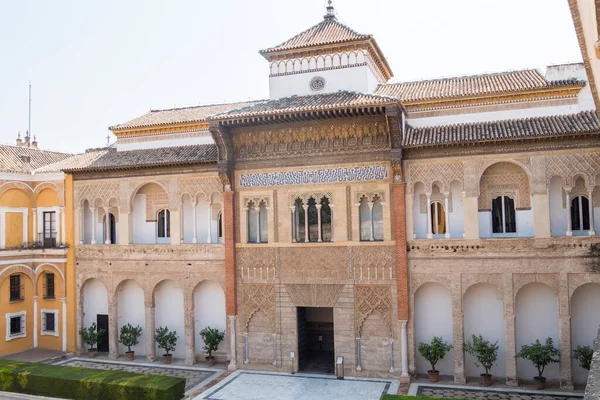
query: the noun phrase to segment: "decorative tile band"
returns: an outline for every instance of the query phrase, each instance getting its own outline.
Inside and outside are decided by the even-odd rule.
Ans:
[[[383,180],[388,178],[388,166],[363,166],[365,167],[337,168],[308,171],[275,172],[269,173],[263,173],[245,174],[241,175],[239,183],[241,187],[276,186],[287,185],[317,184],[362,181]]]

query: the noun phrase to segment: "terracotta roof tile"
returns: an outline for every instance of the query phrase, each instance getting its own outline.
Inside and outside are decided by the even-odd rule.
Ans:
[[[595,111],[586,111],[575,114],[555,116],[549,116],[521,119],[452,125],[414,128],[408,125],[403,142],[404,147],[419,147],[465,143],[473,143],[489,141],[512,140],[526,138],[534,138],[558,136],[576,133],[600,133],[600,119]]]
[[[241,108],[228,111],[210,116],[207,120],[216,120],[253,117],[272,115],[324,110],[341,109],[349,107],[365,107],[389,104],[397,104],[397,99],[392,97],[355,92],[345,91],[338,91],[338,92],[300,96],[294,96],[257,103]]]
[[[529,70],[513,71],[497,73],[456,77],[379,85],[375,91],[375,94],[397,97],[400,101],[416,101],[454,97],[458,97],[527,90],[541,89],[553,86],[585,85],[582,81],[572,80],[549,81],[537,70]]]
[[[0,145],[0,171],[5,172],[28,173],[32,172],[37,169],[46,165],[54,163],[72,156],[72,154],[55,152],[31,148],[7,145]]]
[[[99,149],[89,150],[82,154],[77,154],[62,160],[37,169],[35,173],[46,172],[59,172],[59,171],[75,169],[86,167],[109,152],[109,148],[103,148]]]
[[[176,123],[183,123],[200,122],[205,121],[208,116],[214,114],[242,107],[256,103],[258,101],[241,102],[218,104],[167,109],[161,110],[151,110],[147,113],[128,122],[110,127],[110,129],[135,128]]]

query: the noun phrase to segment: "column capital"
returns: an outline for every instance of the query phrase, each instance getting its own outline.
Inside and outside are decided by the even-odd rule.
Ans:
[[[303,204],[302,206],[305,211],[307,211],[309,207],[308,205]]]
[[[291,206],[289,207],[292,212],[294,213],[296,210],[296,206]]]
[[[315,206],[319,211],[322,207],[322,204],[316,204]]]
[[[36,295],[37,296],[32,296],[33,300],[36,301],[38,300],[38,296]]]
[[[67,302],[67,298],[65,297],[61,297],[60,299],[61,303],[65,304]]]

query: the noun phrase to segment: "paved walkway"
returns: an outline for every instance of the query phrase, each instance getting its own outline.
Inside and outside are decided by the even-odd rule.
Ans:
[[[241,371],[237,371],[209,390],[193,398],[193,400],[207,399],[212,400],[265,400],[269,399],[286,400],[312,400],[316,399],[323,400],[379,400],[383,394],[397,392],[399,385],[399,381],[393,380],[361,378],[347,378],[343,380],[338,380],[332,376],[301,374],[296,375],[276,373]]]
[[[479,389],[460,386],[456,388],[430,385],[418,385],[418,389],[411,388],[409,392],[417,395],[441,398],[456,399],[493,400],[583,400],[582,394],[576,394],[547,391],[524,391],[517,389],[508,389],[504,388],[492,389]]]
[[[4,359],[20,361],[31,362],[43,362],[54,359],[59,359],[65,357],[67,354],[60,351],[40,348],[34,348],[21,352],[7,355],[0,358],[0,359]]]

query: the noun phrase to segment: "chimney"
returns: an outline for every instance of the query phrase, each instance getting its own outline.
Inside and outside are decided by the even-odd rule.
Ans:
[[[34,134],[33,140],[30,147],[36,149],[38,148],[38,143],[36,139],[36,137]]]
[[[24,138],[25,139],[23,145],[23,146],[28,147],[29,147],[30,141],[30,137],[29,132],[27,129],[26,134]]]
[[[20,136],[20,132],[18,132],[18,136],[16,140],[16,146],[20,147],[21,145],[22,147],[22,140]]]

